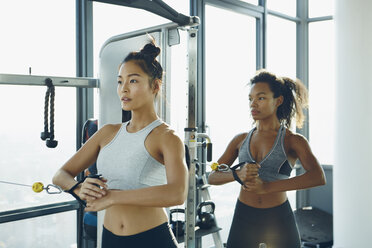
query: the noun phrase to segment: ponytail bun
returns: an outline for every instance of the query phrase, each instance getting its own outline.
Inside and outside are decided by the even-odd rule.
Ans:
[[[292,110],[291,111],[291,117],[294,117],[296,113],[296,125],[298,128],[302,128],[305,117],[303,110],[304,109],[308,107],[308,92],[305,86],[299,79],[295,80],[293,80],[290,78],[286,77],[282,77],[283,82],[284,80],[283,94],[284,98],[287,98],[291,102],[288,104]]]
[[[140,51],[141,54],[145,57],[147,57],[153,61],[160,53],[160,48],[155,45],[153,41],[144,46]]]
[[[125,58],[122,63],[125,63],[129,61],[134,61],[141,67],[144,72],[148,74],[150,78],[154,79],[158,79],[162,80],[163,75],[163,71],[162,67],[158,61],[157,62],[156,57],[160,54],[161,50],[160,48],[155,45],[155,40],[153,37],[149,36],[150,39],[148,43],[138,52],[139,51],[134,52],[130,52]]]

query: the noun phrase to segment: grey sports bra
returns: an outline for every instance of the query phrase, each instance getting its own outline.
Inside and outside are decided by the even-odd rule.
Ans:
[[[109,189],[115,189],[126,190],[135,189],[164,184],[166,183],[166,175],[165,166],[153,158],[148,152],[145,146],[145,140],[152,130],[164,122],[158,119],[153,122],[138,132],[132,133],[127,132],[127,128],[128,122],[123,123],[120,129],[112,141],[100,150],[97,160],[97,168],[99,173],[108,180],[107,183]]]
[[[286,153],[284,149],[284,141],[286,129],[282,124],[279,130],[273,146],[267,155],[263,158],[261,162],[259,163],[261,167],[259,170],[259,177],[264,181],[274,181],[281,180],[289,178],[291,172],[293,167],[288,160]],[[242,145],[239,150],[239,162],[257,163],[256,162],[251,154],[250,149],[250,143],[252,135],[256,128],[253,128],[248,134]]]

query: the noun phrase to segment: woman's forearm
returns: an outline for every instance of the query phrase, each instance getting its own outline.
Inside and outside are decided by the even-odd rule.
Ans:
[[[63,189],[63,190],[67,190],[72,188],[77,182],[71,174],[62,169],[61,169],[57,171],[52,180],[53,184],[57,185]]]
[[[133,190],[111,190],[109,196],[110,205],[122,205],[120,204],[129,205],[143,206],[156,207],[168,207],[173,206],[180,205],[184,203],[187,195],[187,188],[182,186],[166,184],[167,185],[163,185],[155,186]]]
[[[265,193],[281,192],[293,190],[298,190],[310,188],[318,186],[325,185],[326,181],[323,173],[319,173],[315,171],[312,172],[308,171],[301,175],[297,176],[284,180],[282,180],[266,183],[265,188]]]
[[[214,185],[220,185],[232,182],[235,180],[232,174],[231,170],[225,172],[217,171],[213,171],[209,174],[208,179],[208,183]]]

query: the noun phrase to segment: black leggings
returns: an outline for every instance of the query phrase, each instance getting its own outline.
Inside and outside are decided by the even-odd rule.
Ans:
[[[102,248],[164,248],[177,248],[177,242],[167,222],[156,227],[146,231],[137,234],[126,236],[119,236],[114,234],[108,230],[103,226],[102,239]]]
[[[294,215],[288,200],[284,203],[276,207],[263,209],[250,207],[238,200],[236,206],[234,215],[227,243],[227,248],[258,248],[261,243],[265,243],[267,248],[301,248],[300,237],[295,220]]]

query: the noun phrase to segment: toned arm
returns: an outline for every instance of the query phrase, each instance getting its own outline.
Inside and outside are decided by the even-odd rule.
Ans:
[[[83,171],[96,161],[98,154],[100,149],[112,139],[118,130],[120,126],[116,125],[105,125],[92,136],[56,173],[53,178],[53,183],[61,187],[62,189],[67,190],[74,186],[77,182],[74,178],[81,172]],[[104,193],[102,190],[100,190],[92,184],[92,196],[100,197],[99,192]],[[105,187],[104,181],[97,179],[89,179],[90,183],[95,183]],[[89,197],[89,192],[86,192],[86,196],[79,195],[80,187],[78,187],[74,192],[82,198]]]
[[[231,166],[234,162],[238,156],[239,150],[240,147],[247,134],[243,133],[244,134],[239,134],[237,135],[231,140],[222,156],[219,158],[218,163],[221,164],[225,164],[229,166]],[[213,171],[209,174],[208,181],[210,184],[215,185],[220,185],[235,181],[234,180],[234,178],[232,174],[231,170],[223,172],[219,171]]]

